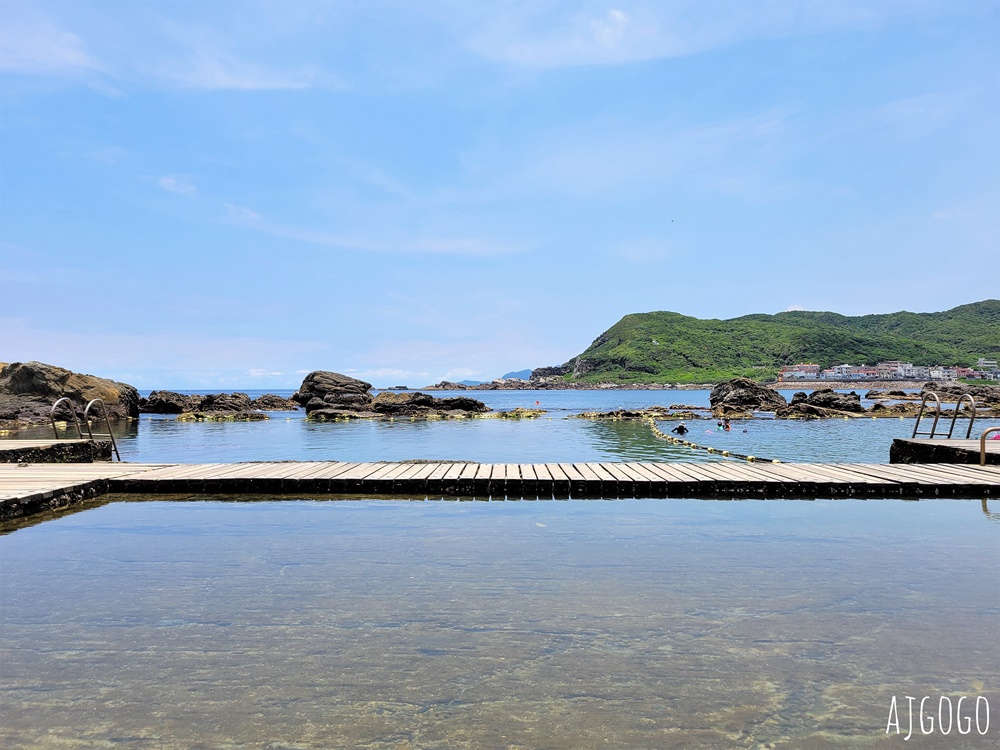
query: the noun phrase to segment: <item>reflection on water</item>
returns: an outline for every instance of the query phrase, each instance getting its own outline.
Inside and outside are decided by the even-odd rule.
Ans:
[[[0,537],[0,685],[0,745],[13,747],[548,748],[858,748],[910,746],[884,736],[891,696],[986,695],[994,709],[993,736],[915,737],[914,747],[981,748],[996,746],[1000,651],[995,638],[1000,607],[1000,528],[982,515],[978,501],[630,501],[454,502],[113,503]]]

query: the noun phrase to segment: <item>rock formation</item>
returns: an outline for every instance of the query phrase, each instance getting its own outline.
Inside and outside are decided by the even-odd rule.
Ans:
[[[89,401],[98,397],[103,400],[112,419],[137,417],[139,412],[139,395],[134,386],[91,375],[76,373],[63,368],[38,362],[9,363],[0,370],[0,422],[11,425],[47,422],[53,403],[61,397],[68,397],[74,404],[78,414],[82,416],[83,409]]]
[[[151,392],[148,397],[140,401],[140,409],[141,413],[165,414],[177,414],[199,410],[203,396],[187,395],[169,391],[158,390]]]
[[[776,411],[787,406],[786,400],[778,393],[747,378],[736,378],[717,385],[710,391],[710,403],[714,417],[744,418],[757,411]]]
[[[252,400],[251,407],[253,410],[264,411],[293,411],[298,409],[299,405],[290,399],[285,398],[274,394],[269,393]]]
[[[274,394],[265,394],[252,401],[247,394],[239,392],[202,395],[186,395],[169,391],[152,391],[148,397],[140,400],[140,409],[141,413],[162,414],[177,414],[198,412],[227,413],[261,411],[295,410],[299,408],[297,403]]]
[[[476,415],[491,411],[483,402],[468,397],[437,398],[421,392],[382,392],[376,398],[371,395],[371,384],[337,373],[325,371],[318,371],[307,374],[298,392],[292,398],[298,403],[306,405],[307,418],[316,421],[330,421],[346,419],[387,417],[392,418],[452,418]]]
[[[328,371],[315,371],[306,375],[298,391],[292,396],[292,400],[304,406],[308,413],[321,409],[336,409],[350,411],[366,411],[374,399],[370,392],[372,384],[342,374]]]
[[[962,395],[971,394],[979,406],[989,405],[994,406],[1000,406],[1000,386],[987,384],[970,384],[958,382],[932,382],[926,383],[923,387],[921,394],[932,391],[938,394],[942,401],[957,401]]]

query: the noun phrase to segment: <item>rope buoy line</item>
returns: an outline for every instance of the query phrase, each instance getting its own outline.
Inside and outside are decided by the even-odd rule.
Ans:
[[[709,453],[718,453],[725,457],[732,457],[745,460],[749,462],[758,462],[781,463],[781,460],[763,458],[719,449],[714,447],[704,446],[672,436],[659,429],[654,419],[650,418],[648,422],[655,436],[658,438],[666,440],[674,444],[682,445],[693,449],[704,450]]]

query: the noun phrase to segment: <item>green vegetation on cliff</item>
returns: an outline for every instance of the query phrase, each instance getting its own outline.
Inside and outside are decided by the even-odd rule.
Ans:
[[[588,382],[715,382],[741,376],[758,379],[775,377],[782,366],[803,362],[819,364],[823,369],[841,363],[860,364],[897,359],[919,365],[974,365],[978,357],[995,358],[1000,349],[1000,300],[987,300],[936,313],[899,313],[850,317],[828,312],[791,311],[773,315],[757,314],[726,320],[704,320],[669,312],[628,314],[594,341],[586,351],[566,364],[567,379]]]

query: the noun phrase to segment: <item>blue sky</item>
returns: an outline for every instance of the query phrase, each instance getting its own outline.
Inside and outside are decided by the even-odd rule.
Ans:
[[[151,388],[294,388],[310,369],[336,369],[384,386],[496,377],[510,370],[563,363],[627,313],[662,309],[712,319],[798,308],[854,314],[939,310],[1000,295],[997,266],[1000,225],[1000,4],[991,1],[609,2],[130,2],[2,2],[0,14],[0,361],[37,359]]]

